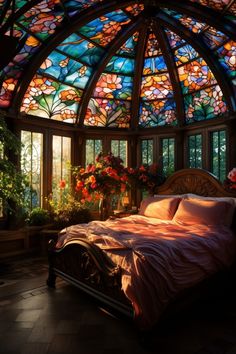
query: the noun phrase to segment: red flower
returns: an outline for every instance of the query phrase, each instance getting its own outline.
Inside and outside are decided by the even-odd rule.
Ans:
[[[65,180],[61,180],[59,183],[59,185],[60,189],[64,189],[66,186],[66,181]]]
[[[228,174],[228,178],[231,182],[235,183],[236,181],[236,168],[233,168]]]

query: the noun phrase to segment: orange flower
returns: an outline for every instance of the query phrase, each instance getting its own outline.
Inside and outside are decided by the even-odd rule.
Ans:
[[[64,189],[66,185],[66,181],[65,180],[61,180],[59,183],[59,185],[60,189]]]

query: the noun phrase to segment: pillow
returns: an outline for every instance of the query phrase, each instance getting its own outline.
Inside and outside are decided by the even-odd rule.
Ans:
[[[207,200],[223,202],[227,202],[231,205],[230,206],[228,213],[226,217],[226,225],[230,227],[232,225],[233,221],[234,214],[236,207],[236,198],[230,197],[206,197],[194,194],[189,193],[185,195],[185,199],[191,199],[195,198],[196,199]]]
[[[159,197],[149,197],[144,199],[141,203],[139,214],[144,216],[156,218],[164,220],[172,220],[173,217],[177,209],[179,203],[181,199],[179,198],[161,196]]]
[[[228,220],[227,219],[228,213],[231,206],[228,202],[222,201],[210,200],[206,200],[199,198],[189,198],[187,199],[182,199],[176,212],[174,216],[173,221],[180,223],[192,225],[193,224],[219,225],[227,225]]]

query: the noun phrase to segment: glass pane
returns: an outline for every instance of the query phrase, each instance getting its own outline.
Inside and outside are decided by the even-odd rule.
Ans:
[[[202,168],[202,135],[200,134],[196,134],[198,135],[193,135],[188,137],[188,166],[191,168]]]
[[[142,140],[141,145],[142,163],[143,164],[147,164],[149,165],[153,163],[153,140],[151,139],[144,139],[146,140]]]
[[[226,132],[223,130],[219,131],[217,131],[212,133],[211,138],[211,160],[212,170],[213,174],[217,176],[221,181],[224,181],[226,177],[226,157],[227,153],[226,148]]]
[[[25,191],[25,198],[30,208],[40,207],[42,204],[42,178],[43,168],[42,164],[43,160],[43,134],[34,132],[26,131],[21,131],[21,140],[23,147],[21,153],[21,167],[24,173],[26,174],[30,184],[28,190]]]
[[[86,158],[85,161],[85,165],[87,165],[91,163],[94,163],[97,155],[101,152],[102,152],[102,140],[98,139],[87,139],[86,142],[86,149],[85,154]]]
[[[111,140],[111,152],[112,152],[114,156],[119,156],[123,161],[123,165],[126,166],[127,166],[127,147],[128,145],[126,140]]]
[[[174,172],[175,168],[175,142],[174,138],[165,138],[167,139],[162,139],[162,161],[163,171],[166,176],[167,176]]]
[[[70,187],[71,181],[70,164],[71,166],[71,138],[67,137],[57,136],[53,136],[53,160],[52,187],[53,199],[59,201],[63,201],[63,195],[66,199],[66,195]],[[64,181],[65,188],[60,188],[60,181]]]

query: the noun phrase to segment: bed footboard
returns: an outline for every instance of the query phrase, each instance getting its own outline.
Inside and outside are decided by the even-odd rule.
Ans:
[[[95,245],[84,239],[74,239],[60,249],[55,249],[55,243],[52,239],[49,243],[48,258],[49,256],[49,272],[47,281],[47,285],[54,288],[56,284],[56,277],[58,276],[77,287],[98,300],[112,308],[129,317],[133,317],[133,310],[131,304],[124,294],[121,288],[121,269],[111,261],[109,257]]]

